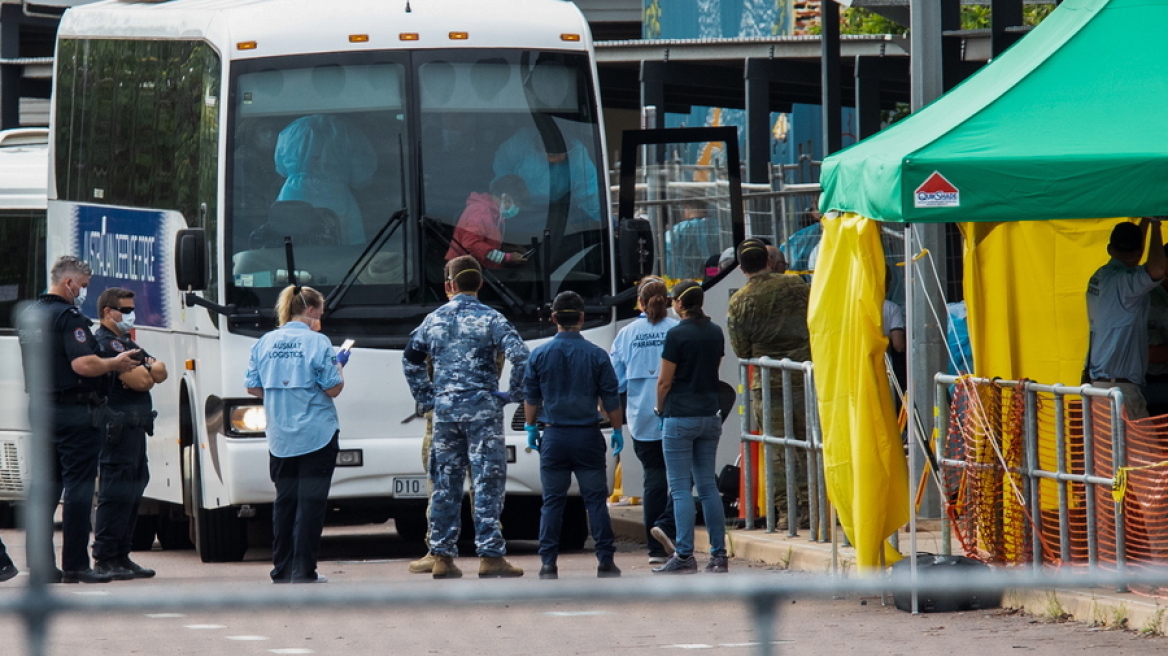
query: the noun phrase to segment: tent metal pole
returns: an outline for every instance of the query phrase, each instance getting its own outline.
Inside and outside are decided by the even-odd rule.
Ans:
[[[917,516],[915,494],[911,493],[915,486],[912,481],[912,473],[917,472],[917,455],[916,440],[909,439],[909,483],[910,487],[908,496],[909,516],[909,543],[910,577],[912,588],[910,609],[913,614],[919,614],[918,599],[917,526]],[[914,282],[917,277],[913,269],[918,265],[912,257],[915,252],[912,223],[905,223],[904,232],[906,327],[906,341],[910,346],[915,343],[916,335],[921,324],[916,317],[915,297],[916,291]],[[912,420],[916,405],[915,367],[913,365],[914,351],[911,347],[907,349],[906,383],[907,393],[905,403],[910,419],[906,429],[911,432],[917,431],[916,422]]]

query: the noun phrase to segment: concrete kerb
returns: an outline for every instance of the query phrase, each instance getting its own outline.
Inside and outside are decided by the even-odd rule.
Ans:
[[[1131,593],[1120,593],[1100,588],[1088,589],[1038,590],[1008,589],[1003,597],[1003,607],[1022,610],[1028,614],[1045,621],[1062,621],[1073,620],[1096,627],[1121,628],[1145,634],[1160,635],[1168,634],[1168,601]],[[728,549],[732,557],[796,571],[830,574],[832,567],[832,544],[811,542],[805,530],[798,537],[789,537],[785,531],[767,534],[763,529],[727,531]],[[641,506],[609,506],[614,531],[619,539],[644,544],[645,534]],[[941,554],[939,522],[924,520],[918,533],[918,551]],[[840,546],[838,556],[838,571],[847,576],[855,571],[854,549]],[[708,537],[703,527],[696,527],[695,544],[699,549],[708,543]],[[902,552],[908,549],[909,535],[902,532],[899,538]]]

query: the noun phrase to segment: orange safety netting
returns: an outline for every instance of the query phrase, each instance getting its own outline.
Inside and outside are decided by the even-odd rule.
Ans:
[[[1116,480],[1116,486],[1097,484],[1090,500],[1085,484],[1041,479],[1037,487],[1039,514],[1035,519],[1023,500],[1027,483],[1021,474],[1025,461],[1024,435],[1025,393],[1013,388],[994,384],[975,384],[964,377],[957,382],[950,408],[949,428],[940,456],[961,463],[941,466],[949,515],[966,555],[1001,565],[1019,565],[1032,562],[1032,535],[1037,526],[1043,562],[1049,565],[1086,565],[1088,561],[1087,502],[1094,502],[1098,564],[1105,569],[1115,569],[1117,552],[1116,511],[1122,512],[1125,525],[1126,565],[1133,568],[1168,565],[1168,415],[1139,420],[1124,420],[1126,465],[1116,469],[1109,402],[1105,399],[1092,400],[1093,464],[1091,475]],[[1082,404],[1079,398],[1066,397],[1060,414],[1053,395],[1038,393],[1036,406],[1037,454],[1040,467],[1046,471],[1083,475],[1086,466]],[[1061,547],[1060,486],[1065,486],[1067,558],[1063,559]],[[1065,448],[1060,460],[1057,448],[1057,425],[1061,424]]]
[[[1002,564],[1020,564],[1028,561],[1030,543],[1019,493],[1022,483],[1017,471],[1023,456],[1022,441],[1024,398],[1014,390],[995,385],[981,386],[963,378],[958,381],[950,410],[949,431],[941,455],[945,459],[962,461],[962,465],[945,465],[941,467],[948,513],[966,555],[987,562]]]

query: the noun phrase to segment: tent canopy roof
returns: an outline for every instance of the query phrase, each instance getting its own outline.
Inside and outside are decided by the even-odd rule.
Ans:
[[[1168,37],[1168,3],[1163,0],[1065,0],[1046,20],[989,65],[923,109],[867,139],[827,158],[823,164],[821,210],[852,211],[882,221],[912,222],[999,221],[1135,216],[1168,214]]]

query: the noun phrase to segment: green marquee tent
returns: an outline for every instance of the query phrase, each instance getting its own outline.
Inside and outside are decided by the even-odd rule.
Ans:
[[[853,212],[877,220],[903,222],[1003,221],[1134,216],[1168,214],[1168,0],[1065,0],[1050,16],[1018,43],[956,88],[908,118],[824,160],[820,209]]]

